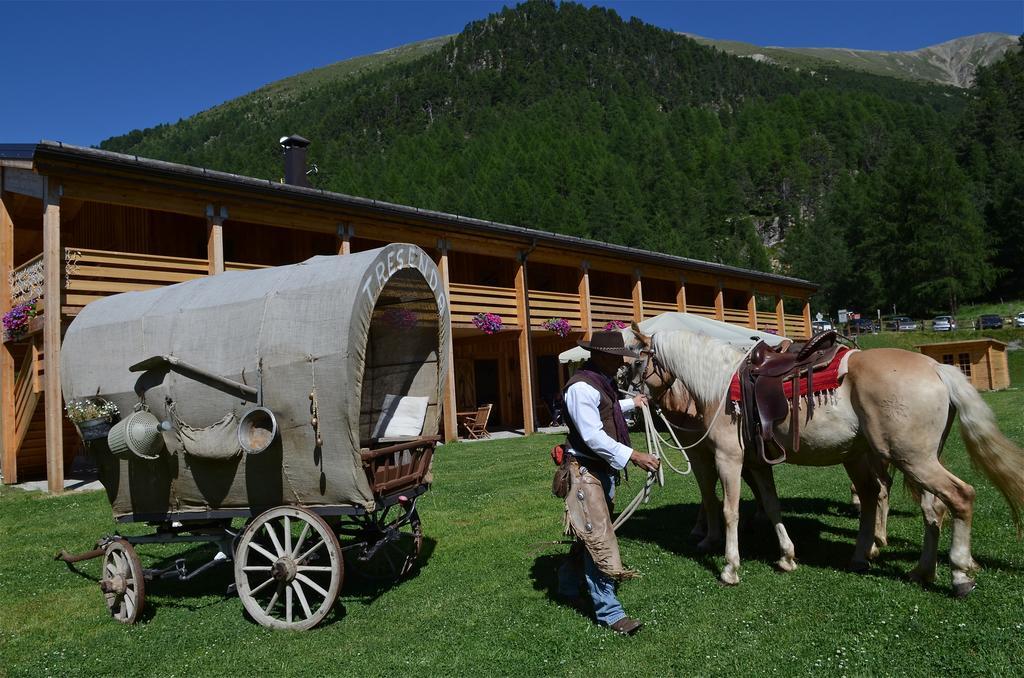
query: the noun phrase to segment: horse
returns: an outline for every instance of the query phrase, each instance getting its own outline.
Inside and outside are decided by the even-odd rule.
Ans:
[[[929,357],[900,349],[881,348],[850,353],[847,373],[831,399],[815,409],[813,418],[799,427],[799,450],[794,450],[790,416],[776,426],[776,438],[785,445],[788,463],[815,466],[844,464],[861,499],[861,516],[853,564],[865,569],[874,545],[879,494],[886,463],[900,470],[919,498],[925,524],[922,554],[910,577],[923,584],[935,582],[939,533],[947,508],[952,517],[953,531],[950,555],[953,594],[963,598],[975,588],[974,576],[979,567],[971,555],[971,529],[975,496],[974,488],[947,470],[938,460],[955,417],[959,414],[961,434],[973,465],[980,468],[1006,499],[1020,538],[1021,524],[1020,510],[1024,502],[1024,452],[1000,432],[992,412],[958,367],[940,364]],[[741,474],[745,453],[737,415],[724,415],[729,384],[745,353],[723,341],[684,330],[665,331],[647,337],[635,326],[621,330],[627,345],[643,356],[634,362],[634,380],[639,383],[660,385],[662,402],[670,409],[700,423],[706,448],[714,464],[694,464],[694,470],[710,522],[715,499],[715,472],[723,486],[724,501],[721,514],[725,524],[725,565],[719,577],[724,584],[739,584],[738,514]],[[779,502],[771,476],[761,471],[754,473],[764,507],[775,526],[783,556],[779,566],[788,570],[795,551],[782,523]]]

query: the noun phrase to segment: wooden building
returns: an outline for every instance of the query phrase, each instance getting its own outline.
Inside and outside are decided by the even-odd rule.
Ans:
[[[1005,343],[991,338],[983,338],[968,340],[935,343],[915,346],[920,352],[941,363],[958,366],[978,390],[1000,390],[1010,387],[1010,382]]]
[[[677,309],[796,337],[810,336],[809,296],[817,288],[806,281],[298,186],[52,142],[28,145],[0,145],[0,298],[3,310],[35,298],[41,311],[24,335],[5,342],[0,355],[2,470],[5,484],[46,472],[51,492],[62,490],[64,463],[75,455],[79,443],[70,423],[62,416],[59,364],[62,331],[83,306],[106,295],[167,285],[205,275],[298,262],[317,254],[345,254],[396,242],[413,242],[433,254],[441,269],[452,306],[454,366],[445,396],[445,436],[457,437],[455,412],[493,402],[492,423],[531,431],[548,416],[544,404],[559,387],[558,353],[612,320],[639,320]],[[487,311],[502,317],[502,331],[487,336],[472,325],[473,315]],[[564,338],[543,329],[542,322],[555,317],[567,320],[574,331]]]

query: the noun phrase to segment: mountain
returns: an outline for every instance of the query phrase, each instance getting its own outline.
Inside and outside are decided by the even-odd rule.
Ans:
[[[764,47],[742,42],[713,39],[687,34],[699,43],[715,47],[731,54],[797,69],[810,70],[839,67],[885,76],[967,88],[973,85],[977,68],[997,62],[1009,49],[1019,49],[1016,37],[1008,34],[988,32],[959,38],[913,51],[881,51],[833,48]]]
[[[962,89],[844,69],[785,69],[737,56],[599,7],[533,0],[472,23],[457,35],[328,66],[270,85],[179,122],[131,132],[102,142],[101,148],[278,180],[283,169],[276,139],[295,132],[311,140],[310,158],[321,170],[313,182],[320,188],[757,269],[772,269],[826,282],[822,300],[858,308],[895,301],[902,309],[929,308],[937,288],[963,299],[982,293],[992,283],[992,245],[972,178],[992,166],[984,156],[1003,157],[1004,149],[983,144],[968,167],[956,142],[971,97]],[[956,233],[956,238],[937,237],[942,248],[904,267],[901,251],[931,243],[926,234]],[[940,279],[939,287],[914,286],[901,273]],[[945,208],[937,212],[921,202],[927,196],[942,196]],[[986,178],[994,195],[1013,197],[996,178]],[[1016,100],[998,120],[1015,120]]]

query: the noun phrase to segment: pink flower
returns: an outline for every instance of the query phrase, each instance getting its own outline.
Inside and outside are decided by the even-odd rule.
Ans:
[[[562,318],[552,318],[542,323],[542,328],[552,332],[563,338],[567,336],[571,331],[571,327],[568,321]]]
[[[502,328],[502,318],[496,314],[482,312],[477,314],[472,318],[472,324],[486,334],[490,335],[499,332]]]
[[[606,324],[603,328],[604,331],[613,331],[626,328],[628,324],[622,321],[618,320],[612,320]]]

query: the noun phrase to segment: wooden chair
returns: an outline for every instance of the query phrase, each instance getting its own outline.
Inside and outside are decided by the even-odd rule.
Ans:
[[[487,430],[487,425],[493,405],[491,403],[478,407],[475,413],[464,416],[461,423],[466,430],[470,439],[480,439],[491,438],[490,434]]]

